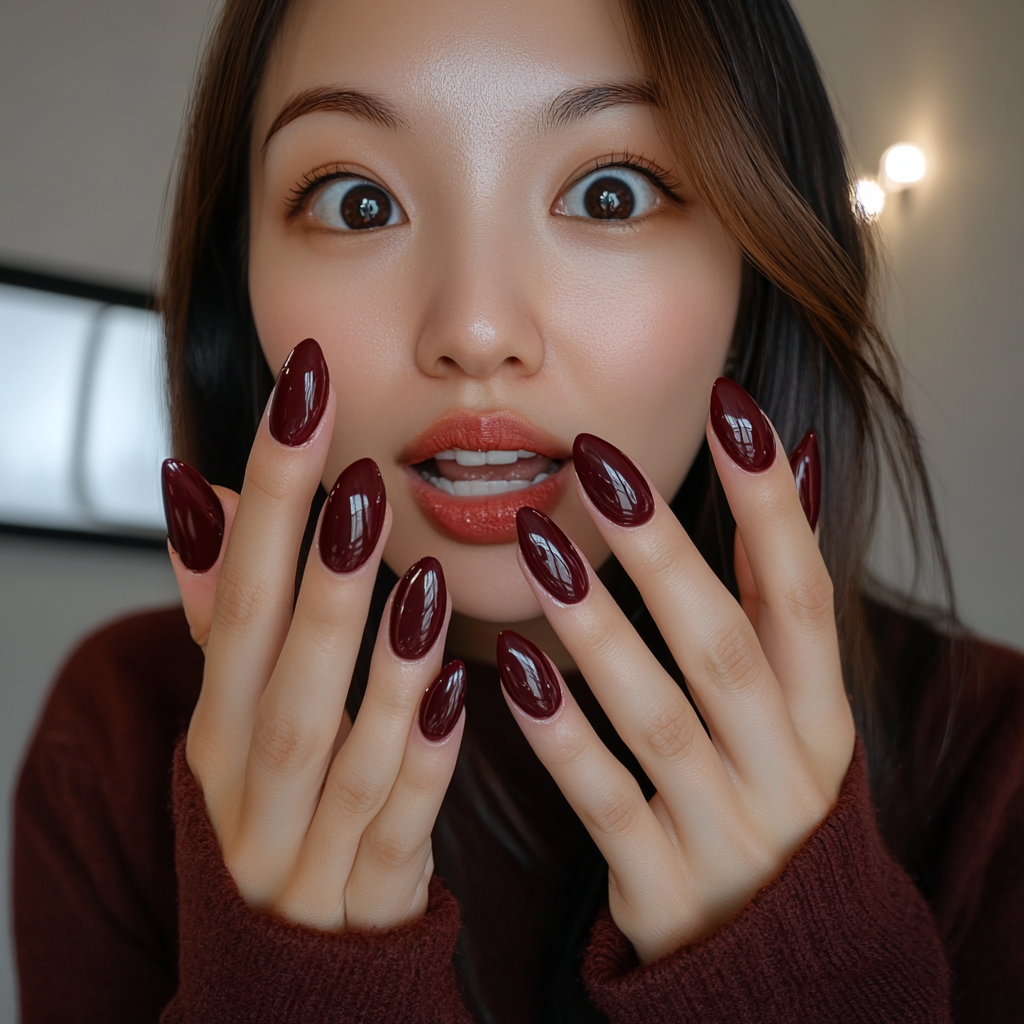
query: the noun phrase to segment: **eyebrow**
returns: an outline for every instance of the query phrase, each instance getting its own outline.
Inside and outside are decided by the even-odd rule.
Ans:
[[[610,107],[621,105],[640,105],[659,106],[656,88],[649,82],[626,82],[571,89],[559,94],[548,106],[543,118],[544,125],[550,129],[563,128],[587,116]]]
[[[408,129],[409,125],[389,102],[370,93],[348,88],[322,87],[303,91],[292,98],[278,114],[270,127],[263,144],[264,149],[275,133],[297,118],[315,112],[343,113],[373,124],[390,129]]]
[[[314,112],[344,113],[366,122],[393,130],[410,128],[409,124],[392,104],[382,98],[366,92],[348,88],[322,87],[303,91],[292,98],[278,114],[264,139],[263,149],[277,132],[295,119]],[[549,129],[563,128],[594,113],[617,105],[659,105],[655,88],[648,82],[628,82],[576,88],[562,92],[551,101],[542,116],[542,124]]]

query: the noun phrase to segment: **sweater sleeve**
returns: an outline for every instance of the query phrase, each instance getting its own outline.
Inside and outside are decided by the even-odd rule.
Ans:
[[[780,876],[760,891],[733,920],[702,942],[688,946],[641,968],[632,947],[605,911],[595,925],[584,966],[584,978],[593,1001],[614,1024],[672,1022],[739,1024],[790,1024],[794,1021],[905,1022],[940,1024],[950,1021],[947,969],[943,947],[931,911],[907,874],[889,854],[878,829],[868,791],[864,752],[859,741],[836,807],[793,857]]]
[[[205,809],[202,793],[186,764],[183,740],[176,749],[173,782],[179,898],[179,989],[160,1019],[165,1024],[198,1024],[211,1021],[319,1024],[369,1022],[467,1022],[471,1020],[461,1001],[453,963],[459,921],[458,904],[435,877],[431,884],[427,914],[417,922],[380,934],[357,933],[331,934],[301,926],[251,910],[241,897],[226,868]]]

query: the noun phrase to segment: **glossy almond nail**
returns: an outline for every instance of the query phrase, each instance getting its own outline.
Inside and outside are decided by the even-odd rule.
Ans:
[[[516,518],[519,545],[531,573],[553,597],[565,604],[574,604],[582,600],[589,592],[589,580],[585,565],[572,543],[559,527],[548,517],[535,509],[525,506],[519,509]]]
[[[440,741],[449,735],[459,719],[464,703],[467,677],[465,665],[459,660],[454,660],[445,666],[436,680],[427,688],[421,703],[419,720],[422,733],[430,740]]]
[[[819,519],[822,483],[820,451],[816,433],[809,429],[789,457],[789,462],[793,472],[801,504],[813,532]]]
[[[392,603],[389,634],[392,648],[399,657],[408,660],[415,660],[426,654],[436,640],[443,624],[446,608],[446,586],[441,565],[435,558],[428,556],[415,563],[400,581]]]
[[[516,705],[529,716],[540,719],[545,719],[553,716],[560,706],[562,698],[559,683],[547,659],[537,647],[525,638],[512,631],[503,631],[498,634],[496,648],[500,677],[504,688]]]
[[[776,456],[776,448],[774,436],[766,418],[754,399],[739,385],[721,376],[713,386],[710,405],[711,423],[715,433],[723,447],[737,465],[750,472],[763,472],[772,466]]]
[[[186,568],[197,573],[204,573],[217,561],[222,544],[225,525],[224,513],[220,500],[205,479],[193,468],[180,460],[168,459],[162,463],[162,494],[169,541]]]
[[[385,487],[377,464],[370,458],[355,461],[340,474],[325,503],[318,548],[323,564],[336,573],[351,573],[365,563],[376,546],[384,520],[386,507]]]
[[[609,521],[623,527],[633,527],[642,525],[651,519],[655,510],[654,498],[645,480],[633,462],[616,447],[595,435],[583,433],[577,436],[573,445],[573,462],[578,477],[589,499]]]
[[[319,344],[313,338],[307,338],[294,348],[283,365],[274,388],[269,415],[269,426],[272,436],[281,443],[292,447],[304,444],[314,433],[326,408],[329,389],[329,372]]]

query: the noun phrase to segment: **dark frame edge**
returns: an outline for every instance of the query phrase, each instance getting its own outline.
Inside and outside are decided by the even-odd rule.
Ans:
[[[153,311],[158,311],[158,300],[155,294],[141,290],[88,280],[81,278],[21,267],[0,262],[0,284],[47,292],[109,304]]]

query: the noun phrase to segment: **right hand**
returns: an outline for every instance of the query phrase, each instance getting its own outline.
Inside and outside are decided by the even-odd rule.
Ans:
[[[204,794],[207,810],[229,871],[248,905],[310,927],[333,931],[388,929],[416,919],[425,912],[433,866],[430,832],[455,766],[465,720],[461,702],[466,676],[460,665],[438,678],[450,609],[439,564],[431,561],[442,586],[425,650],[395,652],[388,626],[400,585],[388,600],[374,649],[365,696],[355,723],[346,716],[345,704],[381,555],[393,519],[380,491],[383,519],[375,545],[352,572],[332,572],[318,551],[330,500],[322,513],[293,613],[296,562],[310,504],[323,473],[337,408],[324,363],[319,359],[322,393],[311,435],[298,445],[279,442],[273,407],[299,401],[304,375],[288,374],[289,356],[259,428],[246,469],[241,495],[216,487],[224,513],[224,535],[217,561],[205,572],[190,572],[172,546],[171,557],[192,636],[205,652],[204,680],[187,736],[186,759]],[[417,713],[427,687],[434,679],[429,710],[446,709],[448,733],[435,742],[425,736]],[[349,500],[332,502],[344,519],[342,538],[349,538]],[[363,480],[380,475],[368,460],[362,464]],[[417,584],[412,583],[403,606],[416,602]]]

